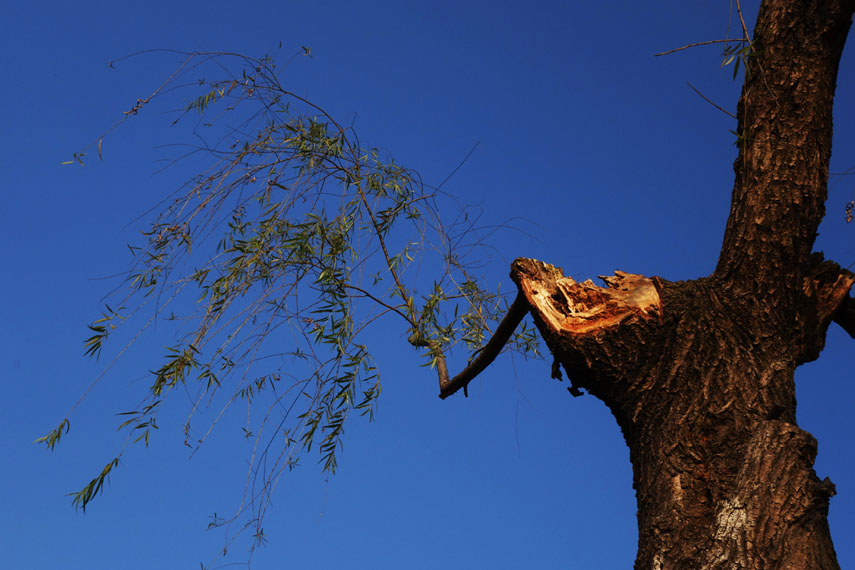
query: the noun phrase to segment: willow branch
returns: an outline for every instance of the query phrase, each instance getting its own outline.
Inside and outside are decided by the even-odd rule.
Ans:
[[[440,398],[445,399],[462,388],[466,389],[468,383],[484,370],[492,362],[505,346],[516,328],[529,310],[528,302],[523,294],[519,293],[512,304],[507,313],[498,326],[492,337],[472,361],[458,374],[454,378],[449,379],[444,356],[439,353],[436,358],[436,362],[440,385]]]

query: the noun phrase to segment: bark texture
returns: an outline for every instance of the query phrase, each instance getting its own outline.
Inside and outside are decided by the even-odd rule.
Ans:
[[[512,266],[512,276],[528,300],[534,320],[558,363],[564,368],[575,390],[584,389],[605,402],[616,417],[630,450],[638,504],[639,548],[636,569],[829,569],[837,567],[827,523],[828,498],[835,492],[831,482],[819,480],[812,469],[817,442],[795,424],[794,352],[761,306],[745,296],[733,298],[712,278],[676,283],[621,273],[607,280],[605,289],[566,278],[560,269],[535,260],[517,259]],[[814,284],[800,299],[817,318],[816,328],[824,330],[855,280],[852,274],[817,258],[820,268],[837,276]],[[810,337],[820,345],[824,336],[817,333]]]
[[[551,351],[572,382],[571,391],[583,389],[604,401],[617,419],[630,450],[638,503],[639,547],[636,568],[645,570],[706,569],[838,569],[827,523],[828,498],[835,493],[832,482],[819,480],[812,468],[817,446],[813,436],[796,426],[794,372],[799,364],[815,359],[823,348],[826,331],[833,319],[854,334],[853,302],[849,295],[855,276],[812,250],[824,209],[832,135],[832,105],[839,61],[855,8],[855,0],[764,0],[760,9],[738,112],[739,153],[731,209],[718,266],[712,276],[684,283],[617,272],[602,287],[565,278],[561,269],[535,260],[517,259],[511,273]]]

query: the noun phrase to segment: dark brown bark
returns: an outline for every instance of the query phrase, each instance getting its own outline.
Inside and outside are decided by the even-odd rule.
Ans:
[[[840,325],[849,335],[850,337],[855,338],[855,299],[848,297],[843,302],[833,316],[834,321]]]
[[[714,278],[676,283],[624,274],[607,280],[607,289],[565,278],[559,268],[522,258],[513,263],[512,276],[532,307],[531,313],[548,346],[575,384],[604,401],[614,413],[629,447],[638,502],[639,548],[636,569],[740,568],[821,569],[837,568],[826,520],[831,482],[818,480],[812,467],[816,451],[814,438],[796,426],[793,373],[797,365],[792,348],[761,306],[745,295],[732,295]],[[802,312],[816,315],[813,353],[818,351],[831,317],[855,281],[854,275],[832,264],[817,261],[823,279],[815,279],[802,299]]]
[[[731,210],[716,271],[709,277],[683,283],[618,273],[603,288],[566,278],[560,269],[534,260],[515,260],[511,273],[546,343],[575,386],[603,400],[613,412],[630,449],[638,505],[639,547],[636,569],[838,569],[827,523],[828,500],[834,493],[832,482],[819,480],[812,468],[817,446],[813,436],[796,426],[794,372],[798,365],[819,357],[832,318],[854,335],[853,299],[848,297],[855,275],[812,251],[818,226],[823,217],[832,137],[832,106],[838,65],[855,8],[855,0],[764,0],[760,9],[738,112],[739,149]]]
[[[830,481],[819,481],[813,469],[817,443],[795,424],[795,366],[818,357],[832,316],[845,323],[852,304],[847,296],[855,277],[812,251],[818,225],[823,218],[832,134],[832,107],[837,70],[855,2],[768,0],[761,5],[738,113],[740,139],[731,209],[718,266],[712,277],[680,283],[620,274],[603,289],[565,279],[559,269],[531,260],[516,260],[511,275],[531,305],[533,317],[553,354],[575,384],[607,403],[619,423],[630,451],[638,502],[639,546],[637,569],[832,569],[838,567],[827,524],[828,500],[835,490]]]
[[[808,261],[824,211],[832,137],[832,110],[838,65],[851,22],[854,1],[850,0],[765,0],[761,5],[752,43],[753,51],[747,63],[746,79],[738,106],[739,155],[734,165],[736,175],[730,213],[716,275],[729,278],[743,286],[756,285],[761,292],[777,293],[781,281],[797,290],[798,268]]]

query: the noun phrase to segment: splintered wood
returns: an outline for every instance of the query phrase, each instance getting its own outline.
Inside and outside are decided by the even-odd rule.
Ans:
[[[659,317],[661,304],[657,289],[652,280],[643,276],[615,270],[615,276],[600,277],[608,287],[598,287],[590,279],[580,283],[569,277],[565,277],[560,269],[536,260],[520,259],[513,263],[518,283],[532,307],[549,326],[557,332],[583,334],[617,325],[631,318],[642,318]]]

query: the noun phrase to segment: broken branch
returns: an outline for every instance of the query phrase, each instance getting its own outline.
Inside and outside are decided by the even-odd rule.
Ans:
[[[833,315],[833,321],[842,327],[851,337],[855,339],[855,298],[849,297],[847,296],[841,303]]]
[[[449,379],[444,356],[438,353],[436,361],[440,385],[440,398],[445,399],[460,389],[464,388],[496,358],[510,338],[516,328],[529,310],[528,302],[523,294],[519,293],[510,307],[508,312],[499,324],[492,337],[472,361],[458,374],[454,378]]]

